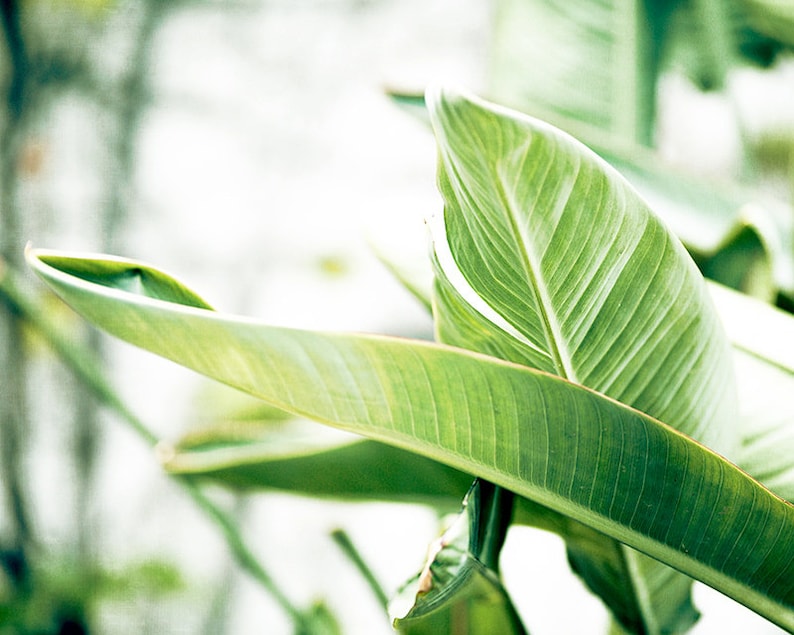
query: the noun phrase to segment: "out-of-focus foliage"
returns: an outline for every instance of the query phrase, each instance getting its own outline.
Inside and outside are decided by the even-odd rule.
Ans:
[[[762,188],[764,176],[755,168],[745,170],[741,186],[736,184],[732,173],[719,178],[698,176],[696,167],[677,168],[641,146],[653,146],[659,141],[657,127],[660,84],[664,75],[683,73],[704,90],[730,91],[729,74],[748,65],[767,67],[790,60],[793,42],[791,3],[755,0],[673,0],[667,1],[613,0],[608,3],[586,0],[563,4],[542,0],[501,0],[497,3],[490,76],[490,96],[554,123],[591,145],[625,174],[681,238],[709,277],[760,297],[789,306],[794,292],[794,251],[791,201],[777,200]],[[764,166],[737,112],[735,125],[745,143],[745,160]],[[766,135],[775,140],[774,146],[794,147],[791,130],[781,128]]]

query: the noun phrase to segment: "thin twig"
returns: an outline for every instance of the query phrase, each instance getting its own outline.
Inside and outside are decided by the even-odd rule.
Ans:
[[[356,568],[368,584],[373,593],[377,598],[384,610],[388,609],[389,599],[382,586],[377,579],[346,532],[339,527],[330,533],[332,538]]]

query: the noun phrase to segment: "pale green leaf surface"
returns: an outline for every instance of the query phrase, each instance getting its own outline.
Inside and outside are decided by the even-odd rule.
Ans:
[[[760,198],[759,193],[728,183],[700,183],[689,174],[665,165],[666,160],[637,144],[652,137],[653,102],[664,47],[680,58],[681,48],[691,51],[678,60],[713,88],[721,84],[739,53],[737,39],[749,26],[791,45],[794,32],[794,4],[787,0],[744,0],[731,4],[719,0],[640,2],[633,0],[578,0],[570,4],[547,0],[499,0],[495,13],[490,95],[498,102],[509,104],[561,127],[597,150],[632,182],[689,248],[707,257],[745,226],[757,231],[769,255],[776,285],[790,295],[794,290],[791,206]]]
[[[523,343],[526,356],[519,361],[588,386],[661,419],[715,449],[728,451],[737,435],[731,425],[737,410],[729,346],[700,274],[682,246],[618,173],[571,137],[539,121],[471,98],[447,93],[430,96],[428,102],[441,153],[440,184],[446,207],[443,219],[434,223],[437,275],[448,280],[462,300],[491,324],[489,331],[502,331]],[[470,344],[449,338],[447,342],[467,348]]]
[[[789,296],[794,295],[794,252],[792,220],[794,213],[789,205],[763,196],[755,190],[729,182],[707,180],[671,166],[658,153],[638,145],[622,141],[615,135],[541,107],[533,106],[527,111],[537,118],[549,122],[587,144],[625,176],[659,217],[669,226],[700,263],[710,261],[732,246],[735,237],[743,231],[750,231],[758,235],[775,287]],[[409,290],[424,303],[429,294],[423,292],[423,285],[414,272],[398,267],[392,261],[389,265],[399,277],[403,276]],[[417,111],[424,106],[424,96],[399,96],[398,102],[410,102]]]
[[[794,502],[794,401],[788,398],[794,391],[794,317],[764,303],[708,281],[709,291],[732,346],[732,361],[736,371],[741,425],[741,446],[728,457],[781,497]],[[496,338],[488,334],[488,322],[468,305],[454,298],[455,292],[445,279],[436,279],[435,302],[447,305],[438,313],[437,322],[451,322],[440,327],[459,331],[455,336],[473,343],[472,348],[499,358],[530,361],[522,356],[523,350],[514,338]],[[423,289],[425,304],[429,304],[431,292],[427,280],[429,273],[413,283],[414,288]],[[468,324],[462,315],[455,316],[455,311],[461,311],[472,323]],[[403,273],[406,278],[412,274]]]
[[[82,258],[49,252],[28,251],[30,266],[78,312],[110,333],[297,414],[387,442],[475,474],[595,528],[708,583],[787,629],[794,626],[794,508],[704,447],[639,412],[556,377],[488,357],[428,343],[373,336],[317,333],[268,326],[249,319],[219,315],[207,310],[146,297],[98,283],[100,274],[87,281],[79,276]],[[87,258],[95,272],[103,269],[103,258]]]
[[[642,4],[636,0],[588,0],[562,3],[551,0],[500,0],[496,7],[491,48],[490,91],[498,100],[523,109],[533,105],[594,125],[627,139],[649,142],[651,135],[657,60],[651,30],[655,22],[646,18]],[[669,4],[658,2],[653,7]]]
[[[790,501],[794,501],[794,399],[794,373],[789,369],[784,370],[740,350],[737,368],[741,383],[744,426],[742,444],[736,455],[737,464],[777,494]]]

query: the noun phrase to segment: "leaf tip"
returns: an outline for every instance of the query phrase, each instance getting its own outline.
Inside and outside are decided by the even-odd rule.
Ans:
[[[435,129],[440,114],[447,108],[463,101],[470,101],[471,97],[467,95],[466,91],[443,85],[431,85],[426,89],[425,96],[425,103]]]

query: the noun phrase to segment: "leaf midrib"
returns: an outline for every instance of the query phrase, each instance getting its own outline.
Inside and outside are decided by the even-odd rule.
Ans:
[[[506,191],[504,179],[497,165],[495,172],[495,181],[497,194],[506,212],[507,221],[511,231],[516,238],[516,244],[519,258],[537,309],[540,318],[546,346],[554,366],[556,374],[570,381],[577,382],[576,374],[570,362],[570,354],[563,350],[562,344],[564,340],[552,306],[551,298],[542,276],[539,272],[540,266],[537,255],[530,253],[530,247],[524,239],[517,221],[517,211]]]

